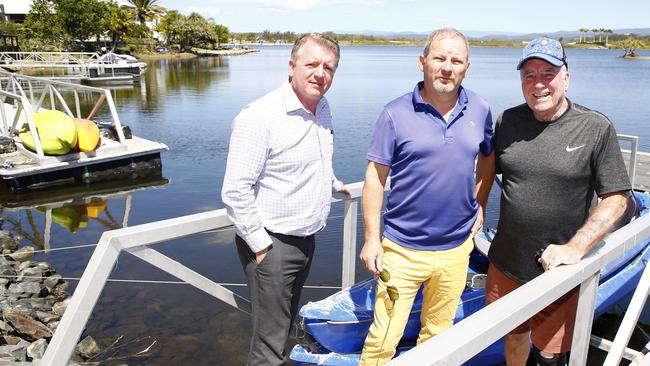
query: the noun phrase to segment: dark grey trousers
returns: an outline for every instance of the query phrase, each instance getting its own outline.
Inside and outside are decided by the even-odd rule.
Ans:
[[[302,288],[308,275],[315,246],[314,234],[305,238],[279,234],[269,232],[273,241],[271,249],[259,265],[255,262],[255,255],[242,238],[236,236],[236,243],[240,260],[244,269],[251,298],[253,331],[250,348],[248,362],[248,366],[280,366],[285,364],[285,355],[284,348],[289,335],[292,322],[297,312]]]

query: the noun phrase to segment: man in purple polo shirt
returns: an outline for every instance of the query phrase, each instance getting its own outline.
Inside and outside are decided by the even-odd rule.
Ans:
[[[362,198],[365,229],[365,243],[360,256],[367,270],[376,275],[385,270],[377,286],[374,320],[364,345],[360,365],[382,365],[390,360],[402,335],[416,294],[422,284],[424,294],[421,317],[422,326],[418,339],[418,345],[452,325],[459,299],[465,285],[469,254],[473,247],[473,236],[481,226],[495,168],[491,142],[492,134],[492,118],[488,104],[475,93],[462,87],[461,83],[469,66],[468,58],[469,48],[466,38],[455,29],[446,28],[432,32],[418,61],[424,77],[412,91],[388,103],[377,120],[371,144],[367,154],[368,164]],[[391,190],[387,198],[383,236],[381,240],[380,219],[385,183],[390,172]],[[473,167],[478,155],[478,162],[475,179]]]

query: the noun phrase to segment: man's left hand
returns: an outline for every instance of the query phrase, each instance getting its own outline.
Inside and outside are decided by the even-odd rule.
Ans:
[[[568,244],[564,245],[549,244],[547,248],[543,251],[541,257],[537,260],[541,264],[545,271],[563,264],[574,264],[579,262],[583,258],[583,253],[579,250]]]

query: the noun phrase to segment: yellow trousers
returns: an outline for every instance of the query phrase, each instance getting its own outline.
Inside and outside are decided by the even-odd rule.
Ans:
[[[385,365],[394,355],[398,344],[402,336],[416,295],[420,287],[423,286],[423,300],[421,318],[421,328],[417,341],[418,345],[452,325],[460,298],[465,286],[469,255],[473,247],[473,241],[470,236],[464,243],[453,249],[438,251],[417,250],[403,247],[385,238],[382,243],[384,252],[383,267],[389,271],[391,277],[387,284],[378,278],[374,318],[364,345],[359,366]],[[386,289],[388,284],[397,287],[399,297],[393,306]]]

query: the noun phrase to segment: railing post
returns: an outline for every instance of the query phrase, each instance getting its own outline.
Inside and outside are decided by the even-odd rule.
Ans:
[[[344,217],[343,240],[342,278],[341,283],[343,289],[351,286],[355,283],[356,248],[357,226],[358,203],[358,199],[346,199],[344,202]]]
[[[600,272],[598,272],[588,278],[580,285],[579,292],[579,298],[577,306],[571,352],[571,357],[569,362],[569,366],[582,366],[586,365],[587,355],[590,341],[595,305],[596,297],[600,275]]]
[[[645,269],[639,282],[614,340],[611,348],[602,366],[610,366],[619,365],[623,354],[638,321],[640,315],[646,303],[650,290],[650,267],[646,265]]]

